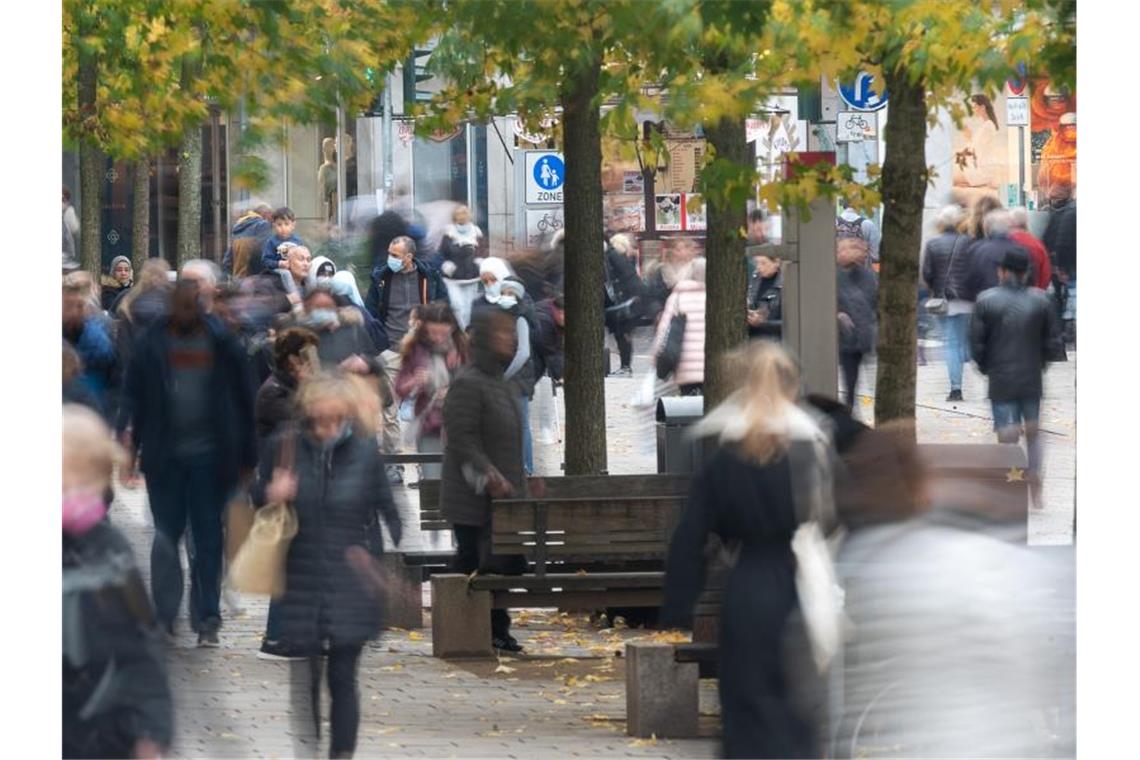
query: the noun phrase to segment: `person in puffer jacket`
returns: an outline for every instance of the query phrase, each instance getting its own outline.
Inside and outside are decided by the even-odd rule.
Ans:
[[[679,387],[682,395],[694,396],[703,394],[705,351],[705,328],[706,294],[705,281],[706,261],[703,256],[692,260],[681,273],[678,281],[666,302],[658,323],[656,336],[651,355],[657,356],[665,344],[673,317],[679,314],[685,315],[686,319],[680,358],[674,376],[674,381]]]

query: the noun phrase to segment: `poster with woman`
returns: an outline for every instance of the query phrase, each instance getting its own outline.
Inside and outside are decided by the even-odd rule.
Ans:
[[[1009,144],[1007,126],[1004,122],[1005,112],[1004,93],[994,101],[984,94],[976,92],[967,99],[968,115],[954,135],[953,146],[953,201],[969,206],[979,197],[985,195],[1000,195],[1009,173]]]

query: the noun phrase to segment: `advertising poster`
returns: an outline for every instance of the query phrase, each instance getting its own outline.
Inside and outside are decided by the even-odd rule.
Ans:
[[[603,212],[605,228],[612,233],[625,232],[641,232],[645,230],[645,219],[644,196],[640,194],[608,194],[603,197]]]
[[[1038,205],[1045,205],[1051,193],[1071,189],[1072,195],[1076,196],[1076,93],[1055,86],[1047,80],[1038,80],[1031,85],[1030,104],[1030,117],[1032,174]]]
[[[700,194],[685,194],[683,198],[684,204],[684,229],[688,231],[705,231],[707,228],[707,207]]]
[[[1004,93],[993,101],[988,95],[976,92],[966,97],[967,115],[960,128],[953,134],[952,181],[953,200],[969,207],[981,196],[993,194],[1005,200],[1005,187],[1009,177],[1010,157],[1007,112]]]
[[[682,221],[683,206],[681,193],[671,193],[655,196],[655,226],[657,231],[679,231],[683,230]]]
[[[644,192],[644,176],[641,171],[623,171],[622,193],[640,193]]]

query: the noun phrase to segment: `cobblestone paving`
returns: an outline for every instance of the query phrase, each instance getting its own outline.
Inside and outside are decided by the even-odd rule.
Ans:
[[[585,617],[538,611],[517,612],[515,633],[528,651],[525,657],[486,661],[445,662],[430,657],[430,627],[420,631],[390,630],[365,650],[360,673],[362,715],[358,757],[480,757],[537,758],[557,756],[711,757],[717,754],[715,682],[702,682],[702,733],[707,737],[694,740],[633,740],[625,736],[624,663],[618,654],[627,639],[650,635],[643,631],[594,629]],[[263,599],[228,598],[220,650],[197,649],[183,621],[168,660],[177,708],[176,757],[283,757],[328,755],[295,745],[289,727],[290,664],[255,657],[267,611]],[[1042,417],[1046,443],[1046,509],[1030,515],[1031,544],[1070,543],[1075,475],[1075,354],[1069,363],[1054,366],[1047,375]],[[969,367],[964,384],[965,402],[945,403],[948,386],[944,365],[928,350],[929,364],[918,369],[920,441],[979,442],[994,440],[984,378]],[[628,404],[649,364],[647,334],[642,332],[635,341],[634,379],[612,378],[606,380],[610,472],[616,474],[656,471],[654,423]],[[113,512],[115,521],[130,536],[145,571],[152,531],[143,491],[121,491]],[[422,536],[418,531],[418,495],[414,489],[396,491],[409,529],[402,546],[450,546],[449,534]],[[561,474],[561,444],[539,442],[536,434],[536,468],[541,475]],[[874,363],[865,366],[856,413],[866,420],[872,416]],[[537,435],[541,423],[532,413]],[[561,395],[555,404],[561,418]],[[323,710],[327,722],[327,693]]]

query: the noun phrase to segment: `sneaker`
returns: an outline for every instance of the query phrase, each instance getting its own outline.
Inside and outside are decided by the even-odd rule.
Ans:
[[[404,481],[402,468],[396,465],[388,465],[386,469],[387,475],[390,485],[402,485]]]
[[[496,637],[492,639],[493,648],[496,650],[514,653],[519,653],[523,651],[523,647],[519,643],[514,637],[508,635],[505,639]]]
[[[946,399],[946,401],[963,401],[962,393],[960,389],[952,389]]]
[[[633,372],[631,367],[622,367],[617,370],[611,373],[610,377],[618,377],[627,378],[633,376]]]
[[[220,648],[220,641],[217,631],[203,631],[198,634],[198,648]]]

